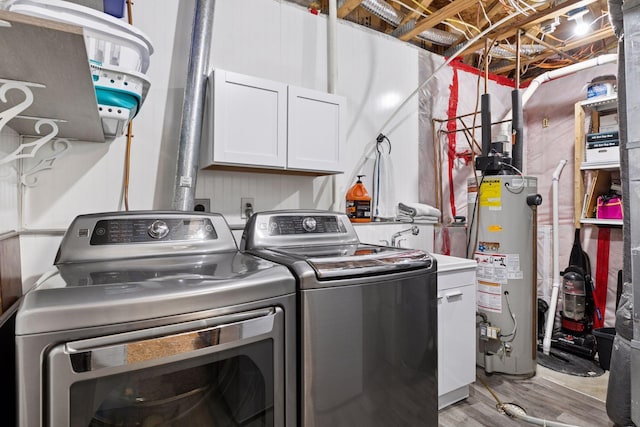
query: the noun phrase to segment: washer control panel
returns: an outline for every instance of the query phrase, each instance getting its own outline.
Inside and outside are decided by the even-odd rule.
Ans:
[[[265,211],[255,213],[250,217],[245,226],[243,235],[239,246],[241,250],[251,250],[259,248],[270,248],[288,246],[314,246],[358,244],[359,242],[356,232],[345,213],[340,212],[304,209],[291,210]]]
[[[171,241],[210,240],[218,238],[210,218],[186,218],[166,218],[162,219],[146,218],[133,218],[131,219],[120,219],[98,220],[93,230],[90,241],[90,245],[121,244],[147,242],[163,240]]]
[[[283,216],[272,216],[269,220],[269,235],[276,235],[303,234],[312,233],[347,233],[345,228],[336,216],[306,216],[302,215],[296,216]]]

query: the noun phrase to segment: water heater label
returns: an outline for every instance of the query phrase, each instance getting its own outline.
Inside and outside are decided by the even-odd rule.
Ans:
[[[486,207],[492,210],[501,210],[501,179],[484,179],[480,187],[479,197],[479,201],[480,207]]]
[[[478,280],[477,295],[477,306],[479,310],[501,313],[502,311],[502,285],[498,283],[488,282],[489,281]]]

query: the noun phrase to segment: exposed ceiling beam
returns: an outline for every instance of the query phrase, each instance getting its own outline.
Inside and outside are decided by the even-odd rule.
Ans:
[[[563,3],[547,9],[542,12],[530,15],[524,19],[515,22],[487,35],[491,40],[502,40],[514,36],[518,29],[526,30],[542,22],[565,14],[569,11],[580,7],[588,5],[598,0],[568,0]],[[476,51],[483,46],[484,41],[480,40],[469,46],[462,52],[458,55],[462,56]]]
[[[412,11],[406,15],[400,24],[400,26],[401,26],[413,19],[417,19],[420,15],[419,13]],[[428,8],[432,2],[432,0],[422,0],[418,3],[423,7],[421,8],[415,4],[414,7],[417,10],[423,9],[423,10]]]
[[[477,0],[455,0],[427,17],[417,22],[415,27],[410,31],[404,34],[399,37],[401,40],[408,41],[420,33],[435,26],[443,21],[456,15],[477,2]]]
[[[566,53],[557,47],[550,44],[532,35],[525,32],[522,35],[550,50],[564,57],[574,63],[580,62],[572,56]]]
[[[478,22],[477,27],[483,30],[490,25],[490,20],[494,17],[499,13],[504,12],[504,5],[500,0],[496,0],[485,8],[485,14],[481,14],[480,18]],[[456,46],[464,42],[467,39],[462,35],[452,46]]]
[[[608,27],[594,32],[582,38],[574,40],[561,46],[556,46],[556,49],[563,52],[567,52],[580,47],[615,36],[611,27]],[[550,51],[548,52],[544,52],[532,58],[522,62],[522,65],[526,65],[540,62],[555,54],[555,51]],[[509,72],[515,68],[515,62],[510,64],[491,70],[492,73],[499,74],[504,74]]]
[[[342,6],[340,6],[337,12],[337,17],[341,19],[345,18],[348,15],[361,4],[362,0],[345,0]]]

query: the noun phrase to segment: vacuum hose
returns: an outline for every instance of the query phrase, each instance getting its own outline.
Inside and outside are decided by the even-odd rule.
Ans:
[[[495,400],[497,409],[512,418],[521,420],[533,424],[548,427],[577,427],[577,426],[530,416],[526,414],[525,410],[518,405],[511,403],[504,403],[488,385],[482,378],[478,377],[477,378],[489,392]]]
[[[524,421],[533,424],[548,427],[577,427],[577,426],[549,420],[539,418],[530,416],[520,412],[521,411],[515,411],[511,409],[509,404],[502,404],[500,408],[510,417]]]

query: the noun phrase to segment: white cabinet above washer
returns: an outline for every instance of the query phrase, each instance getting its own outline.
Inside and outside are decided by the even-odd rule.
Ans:
[[[287,88],[286,84],[244,75],[223,70],[215,70],[210,79],[203,136],[205,140],[204,149],[203,166],[216,165],[238,165],[284,169],[286,165],[287,99]]]
[[[344,157],[342,153],[345,140],[345,122],[344,118],[345,106],[345,98],[336,95],[298,87],[288,86],[288,146],[287,167],[292,169],[326,171],[327,172],[340,173],[344,171],[341,161]]]
[[[345,98],[336,95],[289,85],[279,82],[245,75],[216,68],[210,76],[205,115],[205,122],[202,135],[201,167],[213,169],[255,169],[297,173],[324,174],[342,173],[343,149],[346,137],[345,124]]]

